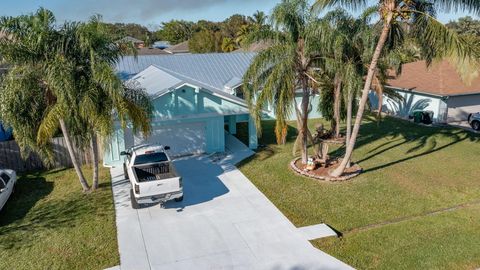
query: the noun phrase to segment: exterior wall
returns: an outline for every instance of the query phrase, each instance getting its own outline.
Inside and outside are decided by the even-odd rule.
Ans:
[[[447,99],[448,112],[448,116],[447,121],[452,122],[467,121],[468,115],[472,113],[480,112],[480,94],[476,94],[476,95],[454,96]]]
[[[416,93],[397,90],[397,93],[403,97],[403,101],[397,101],[388,97],[384,95],[383,100],[383,106],[382,111],[388,114],[403,118],[407,118],[415,110],[429,110],[434,112],[433,121],[439,123],[445,122],[446,104],[440,97],[438,97]],[[373,109],[378,109],[378,97],[375,92],[371,91],[369,97],[370,102]]]
[[[207,115],[231,115],[235,114],[248,113],[248,109],[229,101],[204,91],[201,91],[189,86],[183,86],[183,87],[154,99],[152,102],[154,107],[154,113],[153,111],[154,118],[161,120],[174,119],[172,118],[180,117],[193,116],[202,114]]]
[[[319,112],[320,96],[321,95],[314,95],[310,100],[310,108],[309,117],[310,119],[321,118],[322,116],[323,115]],[[267,113],[264,118],[265,119],[275,119],[275,112],[273,106],[268,106],[268,108],[266,108]],[[297,119],[295,111],[295,102],[293,102],[292,107],[292,111],[288,117],[287,120],[291,121],[295,121]],[[301,102],[302,98],[301,94],[297,94],[295,98],[298,106],[301,106]]]
[[[152,129],[157,129],[163,127],[167,127],[192,124],[202,124],[205,128],[205,152],[209,153],[225,151],[225,133],[224,126],[226,117],[236,122],[249,122],[248,109],[232,102],[210,94],[204,91],[200,91],[190,86],[185,86],[181,88],[157,98],[152,101],[154,108],[152,123]],[[130,126],[124,130],[117,125],[116,130],[105,150],[104,165],[109,166],[119,165],[123,161],[123,157],[119,157],[121,152],[135,144],[135,136]],[[256,148],[256,141],[251,135],[251,141]],[[254,127],[252,131],[256,139],[256,131]]]

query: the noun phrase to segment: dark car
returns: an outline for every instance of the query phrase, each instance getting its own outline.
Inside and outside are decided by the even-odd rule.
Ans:
[[[476,112],[478,113],[470,114],[468,117],[468,122],[473,129],[477,131],[480,131],[480,112]]]

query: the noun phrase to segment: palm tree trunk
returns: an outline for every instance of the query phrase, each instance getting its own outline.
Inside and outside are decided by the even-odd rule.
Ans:
[[[341,118],[340,114],[341,106],[341,87],[342,83],[338,76],[335,77],[334,88],[334,119],[335,123],[334,132],[334,137],[337,138],[340,136],[340,124]]]
[[[353,91],[351,91],[348,93],[347,102],[347,110],[346,129],[346,147],[348,148],[350,137],[351,139],[352,119],[353,95]],[[351,165],[350,159],[347,164],[347,168],[349,168]]]
[[[93,172],[92,189],[95,190],[98,188],[99,183],[99,179],[98,175],[99,167],[98,146],[97,137],[95,133],[93,133],[90,142],[92,154],[92,164]]]
[[[62,132],[64,136],[67,148],[68,151],[73,165],[78,177],[83,190],[85,192],[89,190],[89,186],[84,176],[79,163],[76,157],[71,139],[67,128],[64,120],[60,119],[59,121]]]
[[[368,96],[377,65],[389,33],[391,26],[391,22],[393,17],[393,13],[389,12],[386,19],[385,19],[381,35],[371,61],[368,71],[364,88],[362,92],[362,96],[360,101],[359,106],[350,140],[349,140],[345,155],[340,165],[332,172],[332,176],[337,177],[343,174],[346,167],[352,156],[353,151],[359,131]]]
[[[302,120],[301,122],[302,126],[301,130],[302,138],[302,164],[306,164],[308,160],[308,115],[309,99],[309,95],[306,78],[304,76],[302,79],[302,83],[303,93],[301,107],[302,105]]]

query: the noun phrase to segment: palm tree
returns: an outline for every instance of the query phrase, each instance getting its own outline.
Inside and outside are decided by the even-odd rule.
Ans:
[[[76,25],[74,39],[70,42],[72,46],[68,53],[73,64],[76,68],[75,78],[82,78],[75,81],[78,95],[79,115],[83,122],[87,132],[86,136],[89,140],[93,158],[92,163],[94,169],[92,189],[96,189],[98,185],[98,151],[97,134],[106,141],[113,134],[114,118],[119,119],[124,128],[129,121],[135,131],[139,130],[146,136],[150,131],[150,118],[151,106],[148,96],[142,89],[123,84],[116,74],[112,66],[126,53],[136,52],[132,44],[120,44],[112,46],[116,38],[111,36],[106,27],[101,21],[101,17],[97,16],[91,18],[89,22]]]
[[[256,26],[259,29],[263,27],[266,24],[268,16],[262,11],[257,10],[253,15],[248,17],[249,22]]]
[[[225,37],[224,37],[222,41],[221,48],[223,52],[231,52],[237,49],[237,45],[234,39],[233,38]]]
[[[339,167],[332,172],[332,176],[338,177],[343,173],[351,158],[358,134],[368,96],[379,60],[386,47],[390,49],[396,45],[401,44],[406,33],[413,38],[423,51],[428,63],[431,63],[433,59],[447,58],[454,59],[458,65],[467,63],[474,66],[479,56],[478,48],[473,46],[465,39],[446,27],[435,18],[436,11],[467,10],[480,14],[480,1],[476,0],[455,1],[447,0],[378,0],[378,14],[380,18],[381,31],[368,70],[355,122],[345,155]],[[315,7],[321,9],[339,4],[354,9],[365,7],[367,0],[316,0]],[[409,24],[408,30],[401,27],[402,23]]]
[[[55,20],[52,13],[41,8],[35,15],[3,19],[0,25],[1,29],[9,34],[10,38],[0,41],[0,51],[14,67],[7,75],[0,98],[7,109],[0,111],[2,118],[14,128],[16,137],[23,149],[36,151],[42,154],[46,161],[51,161],[53,157],[49,148],[50,139],[54,136],[59,127],[64,135],[68,151],[84,192],[90,189],[75,155],[72,138],[75,138],[76,146],[85,147],[89,144],[92,150],[94,172],[92,189],[98,188],[98,152],[97,135],[106,138],[112,134],[114,117],[118,118],[125,128],[127,122],[131,122],[135,131],[138,129],[147,134],[150,130],[150,105],[147,95],[137,88],[125,87],[115,73],[112,66],[129,46],[125,44],[114,45],[114,39],[107,34],[104,26],[97,16],[88,23],[66,23],[57,29],[54,25]],[[34,100],[33,104],[39,103],[38,111],[20,114],[10,112],[23,112],[20,107]],[[41,97],[36,101],[34,97]],[[23,104],[17,101],[26,101]]]
[[[298,134],[301,144],[301,152],[302,162],[306,163],[308,159],[307,142],[309,136],[308,123],[308,113],[310,109],[310,99],[313,91],[311,86],[314,82],[312,75],[316,72],[315,67],[320,58],[318,53],[320,49],[318,40],[314,35],[318,26],[317,17],[306,0],[284,0],[274,8],[271,18],[275,30],[265,29],[256,33],[251,41],[267,41],[272,45],[258,54],[254,59],[244,77],[246,99],[256,123],[258,132],[261,132],[261,118],[263,110],[269,104],[273,105],[276,118],[276,125],[275,130],[277,137],[277,141],[281,141],[286,135],[286,119],[294,110],[297,117]],[[295,98],[298,90],[302,92],[301,103],[298,107]]]
[[[38,150],[46,160],[52,160],[52,155],[48,148],[48,141],[46,137],[53,136],[59,126],[62,131],[71,160],[84,191],[88,190],[89,186],[84,176],[74,151],[74,146],[67,125],[67,121],[72,115],[71,105],[75,94],[71,83],[73,80],[70,73],[72,67],[58,51],[62,50],[67,41],[61,33],[55,29],[55,18],[50,11],[40,8],[35,14],[16,17],[1,17],[0,22],[0,30],[6,34],[0,41],[0,52],[6,62],[13,66],[6,76],[2,91],[2,104],[5,108],[2,112],[2,118],[8,125],[13,127],[15,136],[25,154],[30,150]],[[8,102],[20,101],[27,102],[35,97],[39,99],[34,102],[37,111],[22,115],[15,115],[8,112],[18,110],[17,106],[26,106],[30,103],[17,104]],[[34,123],[29,121],[39,121]]]

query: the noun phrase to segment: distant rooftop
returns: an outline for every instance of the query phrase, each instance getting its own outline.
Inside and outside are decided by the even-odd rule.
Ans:
[[[138,48],[137,51],[138,55],[169,55],[171,54],[161,49],[152,47],[153,48],[147,48],[143,47],[145,48]]]
[[[165,49],[164,50],[172,54],[187,53],[189,53],[189,46],[188,41],[184,41],[184,42],[179,43],[175,45],[169,47]]]
[[[130,36],[127,36],[123,38],[118,41],[123,42],[141,43],[144,43],[144,41],[140,40]]]
[[[428,68],[425,61],[421,61],[405,64],[403,65],[401,74],[392,79],[388,80],[388,85],[392,87],[404,89],[441,96],[450,96],[480,93],[480,77],[478,77],[469,84],[465,83],[452,64],[445,60],[439,63],[434,63]]]

